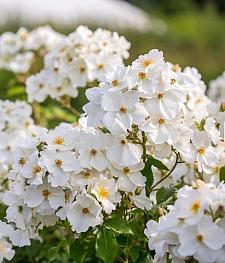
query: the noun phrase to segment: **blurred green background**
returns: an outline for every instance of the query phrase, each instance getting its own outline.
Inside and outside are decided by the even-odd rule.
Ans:
[[[146,53],[153,48],[157,48],[164,51],[165,59],[183,67],[189,65],[198,68],[203,77],[204,81],[208,84],[210,80],[221,74],[225,69],[225,0],[143,0],[126,0],[139,7],[149,14],[154,26],[154,22],[160,19],[165,22],[166,28],[165,33],[161,34],[156,30],[142,33],[137,31],[119,32],[121,34],[125,35],[127,39],[131,42],[130,57],[125,63],[128,64],[140,55]],[[0,98],[4,99],[8,98],[13,99],[24,99],[25,95],[23,87],[18,83],[13,80],[13,74],[5,71],[0,71]],[[53,101],[48,101],[43,105],[48,107],[48,111],[44,113],[50,118],[41,124],[51,127],[60,121],[65,120],[71,121],[71,116],[69,117],[66,111],[59,111],[57,103]],[[81,106],[85,103],[84,88],[80,93],[79,97],[73,100],[74,107],[81,111]],[[5,32],[6,30],[15,31],[19,28],[16,24],[7,24],[4,28],[0,28],[0,32]],[[58,28],[53,25],[53,28],[63,33],[69,33],[75,29],[75,25],[65,28]],[[59,121],[51,123],[52,119],[57,117]],[[94,29],[94,26],[90,26]]]
[[[212,1],[202,0],[155,0],[130,0],[130,2],[138,5],[154,17],[160,18],[166,23],[167,29],[166,34],[159,35],[151,33],[141,34],[128,34],[126,35],[132,44],[131,53],[131,60],[138,55],[146,52],[152,48],[157,48],[163,50],[166,59],[174,63],[178,63],[183,67],[187,65],[197,67],[203,76],[203,78],[207,83],[225,70],[225,1],[223,0]]]
[[[124,32],[120,32],[131,42],[130,57],[125,63],[128,64],[140,55],[146,53],[153,48],[157,48],[164,51],[166,60],[179,64],[183,67],[189,65],[198,68],[207,84],[210,80],[215,78],[225,70],[225,0],[210,1],[208,0],[129,0],[129,2],[145,10],[152,18],[154,24],[154,19],[160,19],[165,22],[166,30],[164,34],[159,34],[157,30],[143,33],[134,31]],[[33,247],[24,249],[17,249],[17,256],[13,262],[48,262],[46,254],[52,243],[58,243],[62,238],[61,232],[58,236],[52,233],[50,228],[43,237],[48,241],[42,244],[35,241],[33,243]],[[41,124],[48,127],[53,127],[62,121],[74,121],[77,119],[68,110],[62,109],[58,102],[48,99],[40,108],[41,120]],[[26,99],[23,85],[16,81],[13,73],[2,70],[0,70],[0,99]],[[86,90],[82,89],[78,98],[73,100],[73,106],[79,110],[86,101],[84,93]],[[17,23],[12,23],[0,28],[0,32],[11,31],[15,32],[19,29]],[[68,33],[75,30],[75,26],[65,28],[52,26],[57,30],[63,33]],[[59,260],[53,262],[71,262],[68,258],[64,259],[65,253],[58,253]],[[50,239],[57,238],[54,240]]]

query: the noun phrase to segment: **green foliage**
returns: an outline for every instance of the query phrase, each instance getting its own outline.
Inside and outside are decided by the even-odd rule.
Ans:
[[[86,251],[84,246],[81,242],[81,240],[77,239],[75,239],[70,246],[69,251],[70,251],[70,255],[73,260],[78,263],[82,263],[83,262],[86,255]]]
[[[122,218],[118,216],[111,218],[105,221],[105,223],[104,223],[107,228],[110,229],[119,234],[133,234],[133,233],[130,227],[128,222]]]
[[[106,229],[108,228],[103,227],[98,233],[97,235],[96,246],[96,256],[103,260],[104,263],[112,263],[117,255],[118,248],[118,244],[115,236],[112,230]]]
[[[169,170],[160,160],[156,159],[151,156],[149,156],[149,159],[148,159],[151,165],[154,165],[152,166],[156,167],[161,170],[167,170],[168,171]]]
[[[160,204],[164,202],[170,198],[172,195],[173,197],[174,191],[174,190],[170,188],[161,187],[158,191],[156,195],[157,204]]]
[[[224,166],[220,168],[220,169],[219,175],[220,181],[224,181],[225,183],[225,166]]]

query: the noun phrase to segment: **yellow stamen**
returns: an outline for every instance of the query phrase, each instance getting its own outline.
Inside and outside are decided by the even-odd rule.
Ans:
[[[202,242],[204,238],[203,235],[199,234],[196,236],[196,240],[200,242]]]
[[[24,167],[22,166],[24,166],[26,162],[25,158],[20,158],[18,162],[20,166]]]
[[[85,73],[86,72],[86,68],[84,67],[80,67],[80,69],[79,69],[81,74]]]
[[[105,199],[109,196],[109,192],[103,187],[102,187],[98,189],[98,194],[100,198],[101,199]]]
[[[146,77],[146,73],[142,72],[139,72],[138,75],[139,79],[144,80]]]
[[[87,208],[83,208],[82,211],[82,213],[87,214],[89,213],[89,209]]]
[[[113,87],[115,87],[119,85],[119,81],[117,80],[113,80],[111,83]]]
[[[165,120],[162,118],[159,119],[159,124],[161,125],[165,124]]]
[[[119,111],[124,114],[127,113],[127,109],[126,108],[122,106]]]
[[[91,149],[90,153],[93,157],[94,156],[97,154],[97,150],[95,149]]]
[[[103,70],[105,68],[104,64],[99,64],[98,67],[99,70]]]
[[[128,167],[126,167],[123,169],[123,173],[127,175],[130,171]]]
[[[60,168],[62,165],[62,160],[59,159],[55,160],[55,162],[56,166]]]
[[[190,208],[193,213],[198,213],[198,212],[200,208],[200,201],[198,200],[194,202],[191,206],[191,208]]]
[[[150,59],[145,59],[142,63],[142,65],[146,68],[151,64],[154,62],[149,58]]]
[[[159,93],[157,97],[158,97],[159,100],[163,99],[164,95],[164,93]]]
[[[50,194],[49,190],[45,189],[47,190],[43,190],[42,193],[43,197],[48,198],[49,194]]]
[[[37,175],[40,171],[41,172],[42,169],[41,168],[38,164],[37,166],[34,166],[32,172],[33,175]]]
[[[203,155],[205,152],[205,148],[203,147],[199,147],[197,150],[200,155]]]

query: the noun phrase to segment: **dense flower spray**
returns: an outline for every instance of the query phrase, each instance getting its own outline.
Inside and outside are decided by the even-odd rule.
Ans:
[[[123,36],[119,36],[116,32],[111,32],[107,30],[99,29],[93,32],[86,27],[81,26],[76,29],[76,31],[70,34],[56,45],[51,50],[46,56],[44,60],[44,69],[37,74],[27,79],[27,92],[29,102],[37,101],[42,102],[49,96],[55,99],[60,99],[61,96],[78,97],[78,92],[77,88],[82,87],[86,87],[88,83],[101,79],[105,73],[116,65],[123,65],[123,58],[128,58],[129,54],[128,51],[130,44]]]
[[[56,41],[44,57],[44,69],[37,74],[29,77],[25,83],[29,102],[43,102],[48,96],[57,99],[77,97],[77,87],[87,87],[88,83],[95,81],[96,87],[85,90],[88,102],[83,108],[84,112],[77,123],[61,123],[53,129],[49,129],[35,125],[31,117],[31,107],[23,102],[1,101],[0,114],[0,158],[1,178],[5,179],[7,174],[7,186],[3,188],[2,200],[6,207],[5,222],[0,222],[0,263],[5,258],[9,260],[14,256],[13,246],[25,246],[31,244],[31,239],[40,239],[40,232],[44,227],[61,225],[66,226],[75,240],[81,237],[82,233],[91,234],[96,240],[96,255],[104,261],[109,252],[104,242],[111,240],[111,244],[116,250],[122,234],[134,235],[135,244],[145,256],[152,257],[153,262],[168,262],[181,263],[197,261],[201,263],[212,262],[223,263],[225,254],[224,224],[225,172],[224,114],[223,95],[215,96],[210,87],[210,98],[205,95],[206,87],[197,69],[189,67],[182,69],[177,65],[166,62],[161,51],[154,49],[138,58],[129,66],[123,66],[123,59],[127,58],[129,45],[125,38],[105,30],[99,29],[94,32],[85,27],[80,27],[68,36],[60,36],[60,42]],[[125,250],[126,258],[135,258],[135,254]],[[148,241],[150,253],[145,247]],[[117,255],[112,255],[111,262]],[[106,249],[106,255],[101,254]]]

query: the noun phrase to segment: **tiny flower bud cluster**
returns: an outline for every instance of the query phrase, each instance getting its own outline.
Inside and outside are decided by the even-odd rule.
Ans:
[[[81,26],[76,29],[76,31],[70,34],[57,45],[45,56],[44,69],[37,74],[27,79],[27,88],[28,100],[31,102],[35,101],[42,102],[49,96],[55,99],[65,95],[72,97],[77,97],[78,93],[77,87],[86,87],[88,82],[96,81],[96,80],[100,81],[104,73],[116,65],[123,64],[123,59],[129,56],[128,51],[130,44],[123,36],[119,36],[118,33],[100,29],[93,32],[86,27]]]
[[[147,228],[145,229],[145,233],[149,240],[149,250],[155,250],[155,262],[167,262],[168,254],[173,263],[186,262],[192,258],[193,259],[200,263],[213,262],[221,263],[224,262],[225,254],[225,186],[223,182],[217,187],[212,184],[206,184],[200,181],[196,188],[185,186],[178,191],[177,199],[174,205],[169,207],[169,212],[160,218],[158,223],[151,219],[147,224]]]
[[[37,63],[35,56],[43,57],[47,52],[51,50],[54,45],[61,40],[64,36],[56,32],[49,26],[40,27],[29,32],[24,28],[19,29],[18,33],[6,32],[0,36],[0,69],[6,69],[12,71],[16,73],[27,73],[30,69],[33,62]]]

